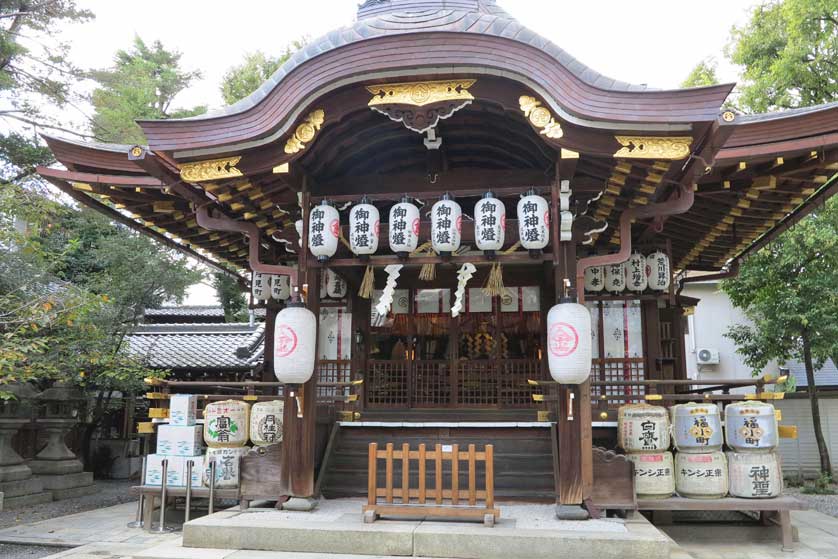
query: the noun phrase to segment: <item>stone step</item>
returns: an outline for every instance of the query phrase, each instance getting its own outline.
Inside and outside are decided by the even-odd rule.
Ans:
[[[4,509],[12,509],[47,503],[51,502],[53,500],[52,493],[47,491],[31,494],[12,497],[5,496],[3,504]]]
[[[93,494],[96,492],[96,486],[91,484],[91,485],[62,489],[58,489],[52,490],[53,500],[62,500],[80,497]]]
[[[0,492],[4,492],[7,502],[9,498],[40,493],[44,491],[44,486],[42,480],[34,477],[24,480],[8,481],[0,482]]]
[[[50,490],[64,490],[79,487],[93,485],[93,472],[79,472],[62,475],[41,475],[36,477],[43,482],[43,488]]]
[[[51,475],[62,475],[82,472],[83,466],[79,460],[72,459],[68,460],[40,460],[36,459],[28,462],[27,464],[34,474]]]

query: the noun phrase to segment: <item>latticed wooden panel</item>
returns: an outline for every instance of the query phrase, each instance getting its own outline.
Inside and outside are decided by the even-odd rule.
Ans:
[[[412,402],[415,407],[448,407],[451,402],[451,388],[450,361],[446,360],[428,360],[413,362],[412,387]]]
[[[636,381],[645,380],[644,358],[607,358],[605,359],[593,359],[591,379],[605,381]],[[646,392],[646,386],[592,386],[592,398],[599,398],[603,393],[609,397],[607,401],[611,406],[641,401],[643,396]]]
[[[495,406],[498,402],[498,371],[497,362],[492,360],[461,360],[458,364],[458,400],[457,404],[463,406]]]
[[[325,383],[339,383],[351,381],[351,360],[320,360],[318,363],[318,382],[322,384]],[[318,398],[331,399],[348,396],[350,393],[350,387],[318,386]]]
[[[528,384],[529,379],[543,380],[542,368],[540,362],[536,360],[518,359],[520,360],[502,360],[498,365],[502,368],[499,378],[499,404],[504,407],[513,407],[530,408],[535,406],[531,396],[538,392],[537,388]]]
[[[369,365],[369,379],[367,383],[367,403],[374,407],[403,407],[409,404],[408,391],[408,361],[380,361],[370,360]]]

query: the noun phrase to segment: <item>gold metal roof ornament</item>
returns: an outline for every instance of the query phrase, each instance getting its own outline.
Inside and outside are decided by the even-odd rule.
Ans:
[[[187,163],[181,164],[180,174],[182,179],[191,182],[198,182],[238,177],[243,176],[243,174],[236,166],[241,159],[241,156],[231,157]]]
[[[613,154],[616,158],[679,160],[688,157],[690,153],[690,147],[693,141],[692,137],[657,137],[635,136],[615,136],[616,141],[623,147]]]
[[[463,100],[474,100],[473,95],[467,90],[477,81],[474,79],[463,79],[459,80],[429,81],[420,82],[386,84],[367,86],[366,89],[374,96],[367,105],[371,107],[380,105],[399,104],[410,105],[419,107],[442,101]]]
[[[541,130],[541,134],[553,139],[558,139],[563,137],[563,131],[560,123],[555,120],[550,110],[542,105],[542,103],[535,98],[530,96],[520,96],[519,101],[520,107],[532,125]]]
[[[310,113],[302,123],[298,125],[294,133],[287,141],[284,150],[286,154],[293,154],[305,149],[307,144],[313,140],[325,120],[325,111],[322,109],[316,109]]]

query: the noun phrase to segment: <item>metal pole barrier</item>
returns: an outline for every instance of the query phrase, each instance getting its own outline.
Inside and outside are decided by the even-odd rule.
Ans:
[[[214,510],[214,503],[216,475],[216,463],[214,458],[211,459],[209,468],[210,472],[209,498],[208,511],[208,515],[213,514]]]
[[[166,497],[167,499],[167,480],[168,460],[164,459],[162,462],[161,496],[160,515],[159,524],[155,532],[160,533],[171,533],[173,530],[165,525]]]
[[[139,497],[136,517],[135,521],[127,523],[127,527],[132,528],[136,528],[143,527],[142,513],[145,500],[145,495],[141,490]],[[147,459],[144,455],[143,458],[141,472],[140,486],[144,485],[147,471]]]
[[[184,524],[190,521],[191,505],[192,481],[192,473],[194,461],[192,460],[188,460],[186,466],[186,482],[185,505],[185,509]]]

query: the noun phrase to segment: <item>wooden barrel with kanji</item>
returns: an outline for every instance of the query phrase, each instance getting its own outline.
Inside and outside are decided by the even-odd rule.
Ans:
[[[696,454],[684,453],[677,453],[675,457],[675,481],[676,491],[681,497],[708,499],[721,498],[727,495],[729,487],[728,467],[725,455],[721,450],[716,452]]]
[[[756,499],[777,497],[783,493],[783,478],[780,458],[776,452],[763,453],[743,452],[727,452],[727,459],[729,467],[730,495],[736,497]]]

